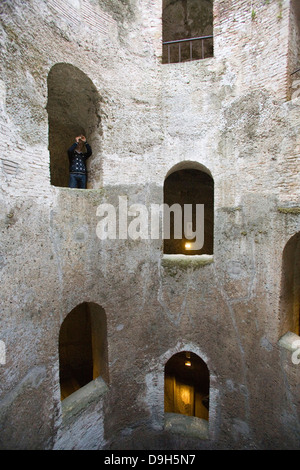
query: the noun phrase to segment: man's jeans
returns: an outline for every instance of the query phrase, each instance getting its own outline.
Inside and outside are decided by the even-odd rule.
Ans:
[[[80,174],[70,173],[69,182],[69,187],[72,188],[86,189],[86,174]]]

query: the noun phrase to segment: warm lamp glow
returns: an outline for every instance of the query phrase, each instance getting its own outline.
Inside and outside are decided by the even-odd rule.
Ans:
[[[185,245],[185,249],[190,249],[191,247],[191,243],[186,242]]]
[[[186,361],[185,362],[185,366],[190,367],[191,366],[191,362],[188,360]]]

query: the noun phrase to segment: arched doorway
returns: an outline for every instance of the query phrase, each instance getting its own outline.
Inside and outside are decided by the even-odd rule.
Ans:
[[[209,371],[206,364],[199,356],[192,352],[188,351],[182,351],[172,356],[165,365],[165,387],[164,400],[165,412],[182,414],[189,416],[193,416],[207,420],[209,416]]]
[[[104,309],[95,303],[88,303],[84,302],[73,309],[66,317],[61,326],[59,336],[59,363],[60,379],[61,399],[65,398],[94,379],[100,376],[108,383],[107,331],[106,320],[106,315]]]
[[[93,83],[87,75],[79,69],[71,64],[60,63],[53,66],[48,75],[48,101],[47,105],[49,128],[50,175],[51,184],[55,186],[68,187],[69,177],[69,163],[67,153],[68,148],[74,143],[75,137],[82,134],[86,136],[89,143],[92,147],[93,155],[88,161],[88,187],[94,187],[96,180],[100,178],[100,160],[99,156],[100,148],[100,144],[99,137],[101,133],[100,102],[100,97]]]
[[[166,209],[170,214],[170,230],[167,237],[164,235],[164,254],[187,254],[192,255],[207,254],[213,254],[214,211],[214,181],[207,169],[197,163],[191,164],[185,162],[176,166],[167,176],[164,183],[164,196],[165,212],[164,219],[167,220],[166,213]],[[192,239],[187,236],[189,232],[197,234],[199,239],[202,233],[203,239],[203,245],[198,249],[193,249]],[[177,235],[174,229],[176,224],[178,228],[179,220],[181,220],[181,232]],[[192,212],[191,217],[185,217],[188,205],[192,207]],[[204,213],[202,218],[198,213],[198,208],[203,205]],[[173,207],[175,208],[174,213],[169,210]]]
[[[299,322],[300,316],[299,312],[300,308],[300,234],[298,231],[287,243],[283,251],[282,262],[281,294],[280,299],[280,306],[281,318],[280,333],[283,334],[289,331],[299,335],[300,331],[300,327]]]

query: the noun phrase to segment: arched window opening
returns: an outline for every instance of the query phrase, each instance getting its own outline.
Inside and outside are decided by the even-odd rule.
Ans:
[[[65,398],[88,383],[100,376],[108,383],[107,331],[106,322],[106,315],[104,309],[98,305],[93,303],[82,303],[73,309],[66,317],[61,326],[59,337],[59,360],[61,399]]]
[[[60,63],[53,66],[48,75],[48,101],[47,105],[49,128],[50,177],[52,186],[68,187],[69,183],[69,162],[67,152],[68,148],[75,142],[75,137],[83,134],[92,148],[93,155],[87,160],[88,176],[88,180],[87,187],[95,187],[99,184],[100,166],[99,158],[100,148],[100,137],[101,133],[100,124],[100,98],[94,85],[87,75],[77,68],[69,64]]]
[[[162,22],[163,32],[162,30],[163,42],[163,63],[169,63],[203,59],[209,57],[213,57],[213,0],[163,0]]]
[[[300,327],[299,323],[300,319],[300,242],[300,233],[297,233],[289,240],[285,247],[283,252],[282,269],[281,296],[280,295],[281,303],[280,309],[281,315],[281,335],[289,331],[298,335],[300,332]]]
[[[164,230],[164,254],[180,254],[197,255],[204,254],[213,255],[214,207],[214,183],[212,177],[207,172],[194,168],[182,168],[169,174],[165,180],[164,187],[164,201],[165,207],[164,220],[166,225],[170,224],[170,230]],[[189,208],[193,211],[189,214]]]
[[[173,355],[165,365],[165,387],[164,402],[165,412],[181,414],[195,417],[207,420],[209,419],[209,373],[206,363],[198,356],[192,352],[184,351]]]

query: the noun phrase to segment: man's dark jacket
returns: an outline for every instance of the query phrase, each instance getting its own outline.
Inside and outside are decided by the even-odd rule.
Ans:
[[[85,143],[86,148],[87,152],[86,153],[80,152],[80,153],[75,151],[78,145],[77,141],[68,149],[69,165],[69,173],[85,174],[87,173],[86,164],[87,159],[92,155],[92,150],[89,144]]]

